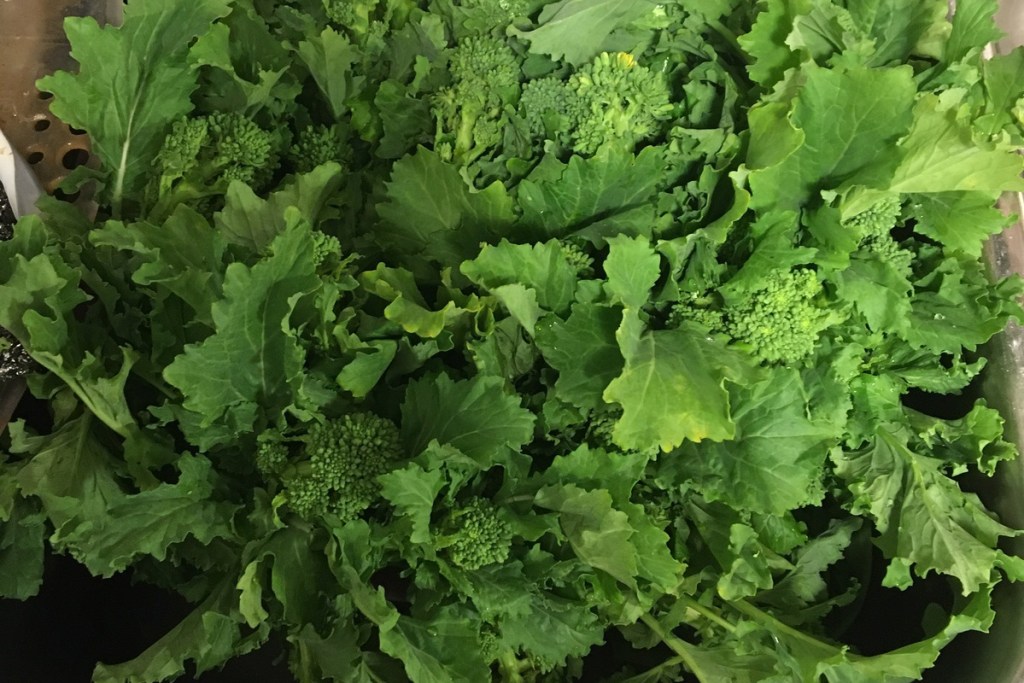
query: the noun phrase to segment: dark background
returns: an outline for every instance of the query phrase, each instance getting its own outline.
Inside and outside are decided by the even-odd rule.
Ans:
[[[96,579],[70,557],[52,555],[47,558],[43,585],[39,595],[26,601],[0,600],[0,679],[6,683],[89,683],[94,665],[99,661],[114,664],[134,658],[157,640],[190,612],[189,605],[177,595],[145,584],[133,585],[128,575],[122,574],[109,579]],[[178,680],[206,683],[290,683],[294,681],[281,654],[280,644],[271,641],[262,649],[231,661],[222,670],[208,672],[201,676],[187,675]]]

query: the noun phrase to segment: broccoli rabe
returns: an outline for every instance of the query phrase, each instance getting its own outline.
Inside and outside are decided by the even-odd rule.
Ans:
[[[875,254],[883,261],[889,264],[904,276],[910,277],[914,253],[904,247],[891,235],[898,222],[902,211],[902,202],[898,195],[890,195],[878,202],[868,209],[846,220],[845,225],[849,228],[856,230],[861,237],[861,247]]]
[[[323,0],[324,11],[330,22],[346,30],[350,36],[362,46],[374,43],[374,47],[384,47],[385,37],[390,28],[403,25],[412,11],[419,6],[418,0]]]
[[[724,307],[725,330],[732,338],[746,345],[754,356],[767,363],[797,364],[813,354],[821,333],[832,323],[832,317],[828,310],[820,306],[818,300],[824,291],[815,271],[806,267],[789,270],[777,270],[770,273],[755,290],[750,292],[737,303]]]
[[[586,279],[594,276],[594,260],[583,248],[576,244],[569,242],[560,242],[562,254],[575,271],[578,277]]]
[[[382,5],[387,4],[379,0],[323,0],[323,4],[326,15],[331,22],[348,30],[352,36],[358,40],[370,33],[378,22],[375,16]]]
[[[519,113],[532,136],[539,141],[548,139],[567,146],[571,139],[574,121],[577,114],[575,104],[577,99],[576,95],[565,82],[557,78],[551,76],[529,81],[523,86],[519,104]]]
[[[336,128],[320,126],[308,126],[297,135],[293,144],[288,153],[288,157],[296,171],[300,173],[306,173],[323,164],[335,162],[345,166],[345,157],[342,140]]]
[[[280,477],[289,464],[289,451],[286,444],[268,433],[263,435],[258,439],[257,444],[255,463],[258,471],[266,481],[272,481]]]
[[[472,36],[462,40],[449,54],[449,70],[452,77],[451,85],[443,89],[434,97],[433,110],[436,123],[435,147],[443,157],[465,166],[502,144],[506,120],[505,109],[519,98],[521,73],[517,56],[504,41],[488,36]]]
[[[574,97],[572,104],[573,148],[581,154],[593,154],[605,142],[611,140],[621,141],[630,147],[655,135],[663,122],[669,119],[674,111],[669,86],[664,76],[638,64],[633,56],[626,52],[601,54],[570,77],[567,85]]]
[[[602,144],[612,141],[629,147],[655,136],[664,122],[670,119],[674,111],[668,82],[663,76],[638,63],[630,53],[601,53],[564,81],[550,76],[530,81],[523,87],[518,111],[531,134],[539,139],[548,139],[567,146],[581,155],[593,155]]]
[[[508,559],[513,534],[510,524],[501,517],[496,507],[491,503],[481,498],[474,498],[465,505],[452,511],[446,519],[437,547],[444,548],[451,562],[463,569],[472,571],[491,564],[502,563]]]
[[[725,335],[743,346],[760,361],[772,364],[798,364],[812,355],[822,332],[836,322],[834,314],[822,305],[823,288],[815,271],[809,268],[772,270],[759,284],[742,296],[723,304],[714,292],[692,293],[672,307],[667,323],[671,327],[678,327],[685,322],[694,323],[709,333]]]
[[[165,138],[158,159],[160,176],[157,181],[154,214],[158,217],[169,213],[178,203],[192,201],[223,193],[227,184],[236,179],[257,189],[271,179],[277,167],[279,143],[276,136],[240,114],[216,112],[207,116],[180,119],[174,123]]]
[[[287,506],[303,518],[312,519],[327,516],[335,517],[343,523],[357,517],[380,497],[376,478],[397,466],[402,456],[398,430],[391,421],[370,413],[355,413],[313,425],[304,436],[297,439],[303,447],[296,458],[297,464],[285,470],[281,477],[284,486],[283,499]]]
[[[696,323],[709,332],[716,333],[724,332],[726,328],[724,313],[720,309],[711,295],[691,293],[672,308],[668,321],[669,327],[677,327],[685,321]]]
[[[619,450],[613,439],[613,432],[622,415],[620,410],[605,408],[591,413],[585,435],[586,442],[593,447],[609,450]]]
[[[336,237],[317,230],[313,232],[313,259],[315,266],[319,269],[326,265],[336,261],[341,261],[342,249],[340,242]]]

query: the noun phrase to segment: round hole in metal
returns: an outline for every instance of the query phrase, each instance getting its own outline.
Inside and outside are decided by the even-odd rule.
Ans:
[[[30,164],[34,165],[42,162],[45,157],[45,155],[41,152],[36,151],[31,153],[27,156],[26,161]]]
[[[48,119],[40,119],[35,122],[33,127],[35,131],[40,132],[46,131],[50,127],[51,123]]]
[[[72,149],[65,153],[62,159],[62,163],[65,168],[71,170],[86,164],[89,160],[90,156],[89,152],[84,149],[76,148],[77,149]]]

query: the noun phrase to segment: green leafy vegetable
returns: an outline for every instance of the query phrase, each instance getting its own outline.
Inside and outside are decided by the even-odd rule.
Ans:
[[[996,409],[960,396],[986,364],[977,351],[1022,312],[1020,279],[992,280],[980,260],[986,240],[1011,222],[992,206],[1001,191],[1021,189],[1024,79],[1021,52],[984,62],[983,45],[996,36],[992,0],[962,1],[950,20],[944,0],[672,0],[194,0],[129,0],[122,28],[71,18],[66,25],[79,70],[43,78],[55,115],[90,134],[100,166],[68,183],[95,185],[95,219],[49,197],[0,246],[0,322],[39,364],[29,387],[51,414],[13,422],[0,442],[0,596],[25,600],[39,590],[46,551],[67,552],[98,577],[121,573],[181,591],[195,607],[177,626],[131,661],[96,665],[97,683],[167,681],[282,642],[296,681],[440,682],[915,681],[956,635],[992,625],[991,587],[1024,578],[1024,561],[1000,543],[1021,533],[998,519],[972,487],[1016,454]],[[880,646],[857,636],[895,589],[921,598],[900,623],[921,623]],[[940,395],[942,414],[920,403],[921,392]]]

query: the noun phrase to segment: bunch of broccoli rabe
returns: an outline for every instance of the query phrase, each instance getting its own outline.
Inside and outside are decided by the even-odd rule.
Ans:
[[[29,388],[52,407],[48,419],[15,421],[0,445],[0,596],[27,598],[40,588],[44,547],[73,556],[99,577],[121,572],[180,593],[195,611],[134,661],[96,666],[94,682],[161,681],[214,668],[257,648],[281,647],[296,680],[393,683],[716,682],[891,682],[917,680],[959,632],[989,629],[993,586],[1024,577],[1024,562],[1000,543],[1020,533],[997,520],[965,482],[1016,456],[997,411],[974,397],[985,344],[1021,313],[1019,279],[992,280],[980,258],[984,242],[1010,222],[992,206],[1002,190],[1021,190],[1024,52],[983,61],[982,47],[997,36],[989,0],[963,0],[950,19],[945,0],[552,0],[130,0],[120,29],[70,19],[67,29],[80,71],[43,78],[55,114],[90,135],[100,166],[75,171],[64,189],[89,189],[99,207],[95,220],[51,198],[0,247],[0,319],[40,366]],[[875,624],[898,593],[910,624],[880,644]]]

